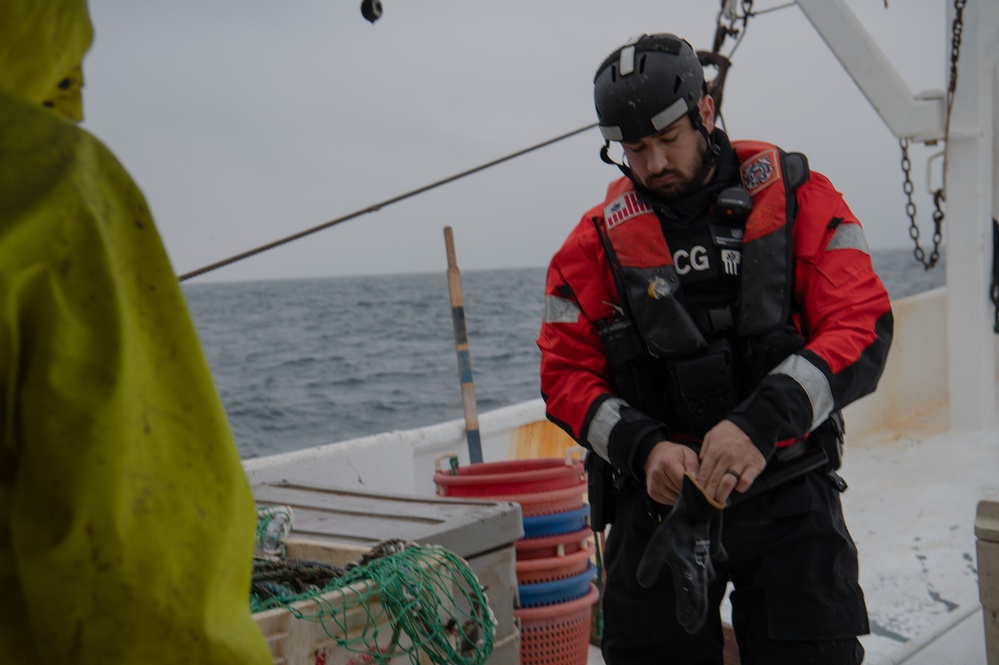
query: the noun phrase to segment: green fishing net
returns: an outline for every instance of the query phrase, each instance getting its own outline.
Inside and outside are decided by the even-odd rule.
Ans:
[[[365,655],[364,661],[382,664],[405,656],[414,665],[424,663],[466,665],[481,665],[492,653],[496,621],[483,590],[467,562],[443,547],[411,544],[395,540],[377,545],[357,562],[342,566],[315,561],[302,561],[266,555],[255,558],[250,607],[253,614],[282,607],[297,620],[315,622],[344,650]],[[284,518],[273,511],[261,511],[258,523],[258,556],[265,543],[270,551],[283,550],[279,543],[290,528],[290,510]]]

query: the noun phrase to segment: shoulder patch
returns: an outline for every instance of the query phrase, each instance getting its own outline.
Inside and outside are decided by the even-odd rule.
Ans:
[[[608,230],[630,219],[646,213],[651,213],[652,209],[644,202],[642,201],[634,191],[627,191],[605,207],[604,212],[605,223]]]
[[[776,146],[758,153],[747,159],[740,166],[741,177],[745,187],[751,194],[755,194],[775,182],[781,177],[779,156]]]

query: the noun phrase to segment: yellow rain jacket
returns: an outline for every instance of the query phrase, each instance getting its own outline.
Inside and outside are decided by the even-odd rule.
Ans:
[[[106,147],[63,115],[79,115],[79,66],[92,36],[84,0],[2,0],[0,10],[0,664],[92,665],[270,664],[270,653],[247,608],[256,517],[253,502],[226,419],[179,287],[140,191]]]

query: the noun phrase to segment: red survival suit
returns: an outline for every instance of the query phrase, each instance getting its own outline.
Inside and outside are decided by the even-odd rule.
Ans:
[[[750,341],[791,326],[803,338],[804,347],[787,356],[745,393],[725,416],[745,431],[769,461],[777,445],[808,435],[834,411],[873,391],[883,370],[892,334],[892,317],[888,295],[873,269],[861,225],[825,176],[805,170],[800,183],[787,180],[793,157],[772,145],[758,142],[733,142],[743,185],[752,197],[752,210],[745,222],[741,254],[741,278],[735,308],[735,334]],[[549,419],[618,468],[639,476],[651,446],[672,435],[663,422],[628,403],[614,386],[605,344],[598,331],[625,313],[638,324],[648,362],[655,363],[659,358],[697,353],[705,345],[697,325],[682,304],[677,269],[655,213],[642,200],[627,177],[611,183],[605,202],[587,212],[551,261],[547,278],[545,317],[538,340],[541,351],[541,385]],[[614,247],[609,259],[607,245]]]

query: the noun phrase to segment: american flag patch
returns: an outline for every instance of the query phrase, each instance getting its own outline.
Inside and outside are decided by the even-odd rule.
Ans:
[[[639,215],[652,212],[651,208],[639,198],[635,192],[629,191],[620,196],[604,209],[607,230],[609,230],[626,221]]]

